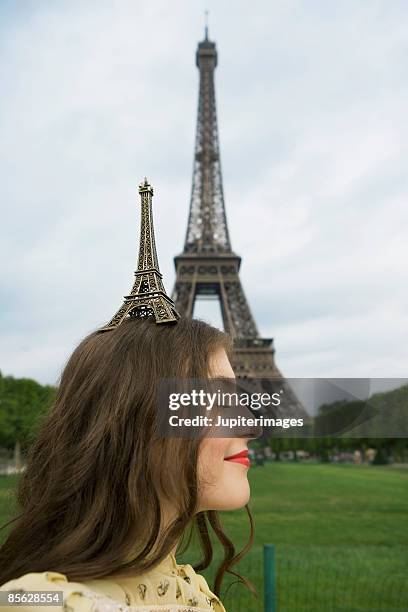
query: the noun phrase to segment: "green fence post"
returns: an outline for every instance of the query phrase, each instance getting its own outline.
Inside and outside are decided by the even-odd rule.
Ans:
[[[263,548],[264,574],[264,612],[277,612],[276,599],[276,590],[275,567],[275,545],[265,544]]]

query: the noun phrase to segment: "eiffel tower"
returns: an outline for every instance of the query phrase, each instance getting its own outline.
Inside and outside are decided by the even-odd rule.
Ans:
[[[129,316],[138,318],[153,317],[156,323],[175,323],[180,316],[175,310],[173,301],[166,295],[159,266],[154,233],[152,204],[153,190],[146,177],[139,187],[139,192],[141,199],[141,216],[139,252],[137,268],[132,289],[129,295],[126,295],[123,304],[109,322],[100,331],[108,331],[117,327]]]
[[[204,40],[197,45],[196,62],[200,76],[198,109],[192,187],[188,222],[183,253],[175,257],[176,279],[172,297],[178,311],[185,316],[192,317],[196,299],[201,296],[212,296],[219,299],[224,329],[234,339],[233,369],[240,380],[284,378],[275,364],[273,338],[261,338],[239,277],[241,257],[232,250],[226,218],[223,190],[215,95],[214,74],[217,63],[216,44],[208,39],[208,29],[206,25]],[[297,414],[305,412],[286,382],[285,386],[291,399],[290,403]]]

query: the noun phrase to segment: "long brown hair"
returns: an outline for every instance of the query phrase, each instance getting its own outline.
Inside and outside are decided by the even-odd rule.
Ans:
[[[199,443],[197,439],[154,439],[155,396],[158,380],[166,378],[208,378],[211,353],[221,346],[230,354],[231,346],[227,335],[201,321],[182,318],[176,325],[157,325],[150,319],[129,319],[116,329],[105,333],[95,332],[86,337],[74,351],[63,372],[55,402],[43,423],[39,435],[29,450],[26,469],[22,475],[17,493],[19,515],[11,521],[15,525],[0,550],[0,584],[29,572],[58,571],[74,581],[98,578],[117,573],[126,575],[142,573],[160,562],[174,547],[189,527],[197,530],[204,558],[194,569],[207,568],[213,556],[209,524],[223,546],[224,558],[217,570],[214,589],[218,596],[225,571],[232,573],[251,588],[247,580],[231,569],[250,548],[253,538],[252,517],[246,507],[250,520],[250,542],[236,555],[233,542],[224,534],[217,511],[196,512],[198,495],[197,466]],[[166,530],[161,529],[161,501],[163,494],[177,507],[178,515]]]

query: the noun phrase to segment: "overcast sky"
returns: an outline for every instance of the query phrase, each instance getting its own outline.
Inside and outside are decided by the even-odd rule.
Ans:
[[[174,282],[173,257],[182,250],[189,206],[198,91],[198,72],[195,66],[196,44],[203,38],[204,10],[209,9],[209,32],[219,51],[216,90],[226,209],[233,249],[243,257],[242,280],[262,336],[274,338],[277,364],[287,377],[407,377],[408,351],[408,153],[408,4],[405,0],[279,1],[270,2],[93,0],[2,0],[0,4],[0,197],[1,212],[0,272],[0,370],[5,373],[55,384],[65,360],[82,337],[110,319],[131,287],[139,243],[139,181],[146,175],[155,188],[154,210],[159,260],[169,294]]]

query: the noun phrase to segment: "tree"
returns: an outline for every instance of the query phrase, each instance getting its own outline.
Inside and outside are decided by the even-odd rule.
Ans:
[[[0,446],[14,452],[16,464],[20,463],[20,450],[26,450],[36,435],[42,418],[46,413],[55,395],[55,389],[50,386],[44,386],[30,379],[16,379],[10,376],[5,378],[0,371]]]

